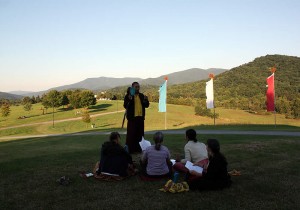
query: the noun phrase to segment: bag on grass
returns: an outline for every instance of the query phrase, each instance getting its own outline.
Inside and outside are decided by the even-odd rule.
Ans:
[[[189,184],[188,186],[187,182],[175,183],[171,180],[168,180],[166,184],[165,184],[163,188],[159,189],[161,191],[166,192],[177,193],[181,192],[185,192],[189,191]]]

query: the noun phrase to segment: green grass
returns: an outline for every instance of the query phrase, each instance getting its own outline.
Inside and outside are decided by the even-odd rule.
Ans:
[[[176,194],[164,193],[159,191],[166,181],[148,182],[143,182],[136,176],[130,178],[120,182],[106,182],[97,180],[93,178],[83,179],[78,175],[78,171],[83,170],[91,171],[99,157],[99,147],[108,137],[103,135],[91,135],[89,136],[67,136],[36,138],[0,142],[0,209],[300,209],[300,172],[299,157],[300,144],[299,137],[279,137],[228,135],[198,135],[199,139],[216,138],[220,140],[222,152],[226,155],[229,165],[229,170],[234,169],[241,170],[243,176],[233,177],[233,187],[221,191],[201,192],[189,192]],[[181,153],[185,142],[182,135],[166,135],[164,144],[170,149],[172,158]],[[73,182],[67,187],[58,185],[55,180],[64,175],[69,176]],[[152,139],[152,135],[146,135],[145,139]],[[138,160],[139,156],[135,154],[134,159]],[[121,136],[123,144],[125,136]]]
[[[150,107],[146,110],[145,131],[156,130],[165,130],[165,115],[166,117],[166,125],[167,129],[180,129],[193,126],[198,129],[245,130],[277,130],[300,131],[300,120],[287,119],[282,115],[277,114],[276,120],[277,124],[276,129],[274,125],[274,115],[259,115],[253,114],[240,110],[236,110],[217,108],[216,111],[220,116],[216,121],[216,126],[213,126],[213,119],[207,117],[195,116],[194,107],[177,105],[168,105],[167,110],[167,114],[158,112],[158,103],[151,103]],[[96,128],[92,129],[89,123],[87,126],[81,119],[73,121],[61,122],[55,121],[55,127],[52,126],[52,115],[48,109],[48,114],[42,115],[41,104],[35,104],[30,114],[25,112],[22,106],[17,106],[11,107],[11,115],[6,118],[0,118],[0,136],[14,136],[48,134],[57,134],[90,131],[102,131],[115,129],[120,130],[124,114],[123,112],[122,101],[101,101],[89,109],[91,115],[119,111],[121,112],[100,116],[96,116],[92,117],[92,123],[95,123]],[[55,120],[59,120],[68,119],[76,117],[80,117],[80,115],[75,115],[75,110],[69,110],[63,111],[61,107],[55,111]],[[18,125],[27,125],[29,126],[5,129],[3,128]],[[16,119],[24,114],[30,118],[22,119]],[[40,124],[43,122],[50,122],[47,124]],[[39,123],[31,126],[30,123]],[[125,122],[125,130],[126,128],[126,120]]]

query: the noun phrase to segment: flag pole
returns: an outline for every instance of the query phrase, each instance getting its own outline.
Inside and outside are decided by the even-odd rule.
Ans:
[[[276,127],[276,104],[275,91],[275,70],[274,73],[274,117],[275,129]]]
[[[166,122],[167,120],[167,102],[166,102],[166,106],[165,119],[165,131],[167,128]],[[165,77],[166,83],[166,99],[167,101],[167,81],[168,81],[167,77]]]
[[[214,110],[214,126],[215,126],[215,102],[213,98],[213,110]],[[211,74],[209,74],[209,78],[211,78],[212,81],[214,80],[214,74],[211,73]],[[213,97],[214,98],[214,97]]]
[[[214,108],[214,127],[215,125],[215,106]]]

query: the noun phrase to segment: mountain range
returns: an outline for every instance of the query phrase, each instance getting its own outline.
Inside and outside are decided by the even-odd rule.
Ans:
[[[129,86],[133,81],[137,81],[144,85],[153,85],[158,86],[164,81],[164,77],[168,76],[169,80],[169,84],[182,84],[196,81],[206,79],[208,78],[208,74],[211,73],[217,75],[226,71],[228,69],[214,68],[208,69],[206,70],[198,68],[193,68],[185,70],[157,77],[158,78],[149,78],[145,79],[134,77],[118,78],[104,77],[92,78],[88,78],[82,81],[72,84],[56,87],[43,91],[36,92],[16,91],[12,91],[8,93],[0,92],[0,98],[11,99],[19,99],[25,96],[36,96],[41,95],[51,90],[55,89],[59,91],[71,89],[87,89],[92,90],[96,92],[107,90],[115,87],[122,86]]]

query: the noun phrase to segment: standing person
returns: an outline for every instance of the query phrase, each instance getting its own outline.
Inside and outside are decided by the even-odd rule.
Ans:
[[[156,132],[153,137],[154,143],[156,144],[151,146],[147,147],[143,154],[141,161],[142,170],[145,175],[151,177],[161,177],[170,176],[171,178],[172,164],[170,160],[170,153],[167,147],[163,145],[162,146],[163,139],[164,137],[162,132]]]
[[[207,149],[209,157],[209,163],[207,169],[202,172],[204,173],[198,173],[194,171],[190,171],[190,174],[194,176],[198,177],[198,179],[194,179],[189,181],[189,183],[190,189],[195,190],[195,189],[202,190],[213,190],[222,189],[230,186],[231,184],[231,179],[228,173],[227,168],[227,161],[225,157],[221,152],[220,154],[220,146],[219,142],[215,139],[208,139],[207,142]]]
[[[185,167],[185,163],[188,161],[203,167],[204,166],[208,163],[208,155],[206,147],[207,146],[203,143],[198,141],[196,137],[196,131],[193,129],[187,129],[186,132],[185,138],[187,142],[184,148],[185,158],[180,160],[178,159],[174,166],[173,165],[174,170],[179,171],[186,173],[188,173],[188,169]]]
[[[124,99],[124,103],[123,105],[126,110],[126,116],[128,121],[127,123],[127,127],[126,144],[128,147],[130,153],[141,152],[141,149],[139,143],[144,135],[144,128],[145,112],[145,108],[149,108],[149,104],[148,97],[143,94],[139,92],[140,88],[140,86],[138,82],[133,82],[132,85],[132,90],[128,93],[126,95]]]

